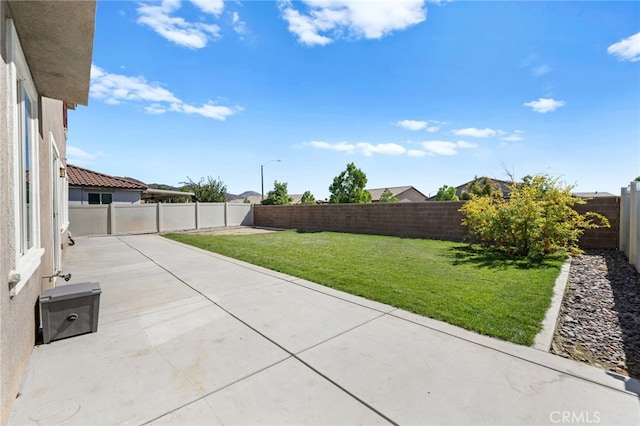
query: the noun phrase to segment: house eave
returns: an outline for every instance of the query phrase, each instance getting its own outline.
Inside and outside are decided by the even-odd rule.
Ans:
[[[75,1],[35,0],[37,1],[8,0],[11,13],[22,48],[38,92],[43,96],[75,104],[87,105],[88,102],[95,22],[96,0]]]

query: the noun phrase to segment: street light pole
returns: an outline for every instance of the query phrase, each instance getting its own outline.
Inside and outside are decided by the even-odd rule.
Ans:
[[[264,174],[263,172],[264,168],[264,164],[261,164],[261,201],[264,200]],[[269,164],[271,162],[281,162],[281,160],[279,159],[274,159],[276,160],[271,160],[265,163],[265,164]]]

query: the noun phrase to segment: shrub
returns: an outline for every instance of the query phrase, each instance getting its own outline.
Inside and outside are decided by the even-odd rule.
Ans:
[[[571,195],[572,186],[564,187],[556,179],[543,174],[532,177],[526,177],[523,182],[512,185],[510,200],[488,196],[473,196],[460,210],[465,216],[462,222],[467,228],[471,240],[487,247],[518,256],[539,257],[560,251],[579,254],[578,241],[584,230],[610,226],[607,218],[591,211],[582,216],[573,209],[574,205],[587,203],[584,200]]]

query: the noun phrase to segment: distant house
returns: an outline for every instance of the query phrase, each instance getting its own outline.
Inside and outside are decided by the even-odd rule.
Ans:
[[[134,178],[112,176],[68,164],[67,171],[69,186],[69,205],[98,204],[137,204],[151,202],[164,202],[177,199],[184,199],[189,202],[195,193],[171,190],[151,188],[146,184]]]
[[[485,177],[477,177],[470,181],[456,187],[456,196],[461,200],[468,199],[468,197],[473,191],[474,186],[480,190],[486,186],[489,186],[502,192],[503,198],[510,198],[512,182]],[[428,197],[428,201],[436,201],[436,196]]]
[[[427,196],[412,186],[402,186],[400,187],[377,188],[375,189],[367,189],[370,193],[372,197],[372,202],[379,202],[381,196],[383,192],[387,189],[391,192],[393,196],[397,198],[399,202],[421,202],[427,200]]]
[[[148,188],[145,184],[130,179],[111,176],[69,164],[67,166],[67,172],[69,184],[69,205],[90,204],[138,204],[142,202],[143,194]]]

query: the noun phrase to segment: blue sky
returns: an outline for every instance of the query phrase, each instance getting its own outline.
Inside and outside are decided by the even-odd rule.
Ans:
[[[640,2],[622,2],[455,2],[356,0],[257,1],[175,0],[162,2],[98,1],[89,107],[80,106],[69,116],[68,162],[111,175],[134,177],[148,183],[177,184],[210,176],[223,180],[231,193],[260,189],[260,165],[264,165],[265,194],[275,181],[287,182],[290,195],[310,190],[319,200],[328,197],[331,180],[353,162],[367,174],[370,189],[410,185],[429,195],[445,184],[456,186],[482,175],[507,180],[506,168],[518,179],[528,174],[546,173],[576,187],[575,191],[607,191],[616,194],[640,173]]]

